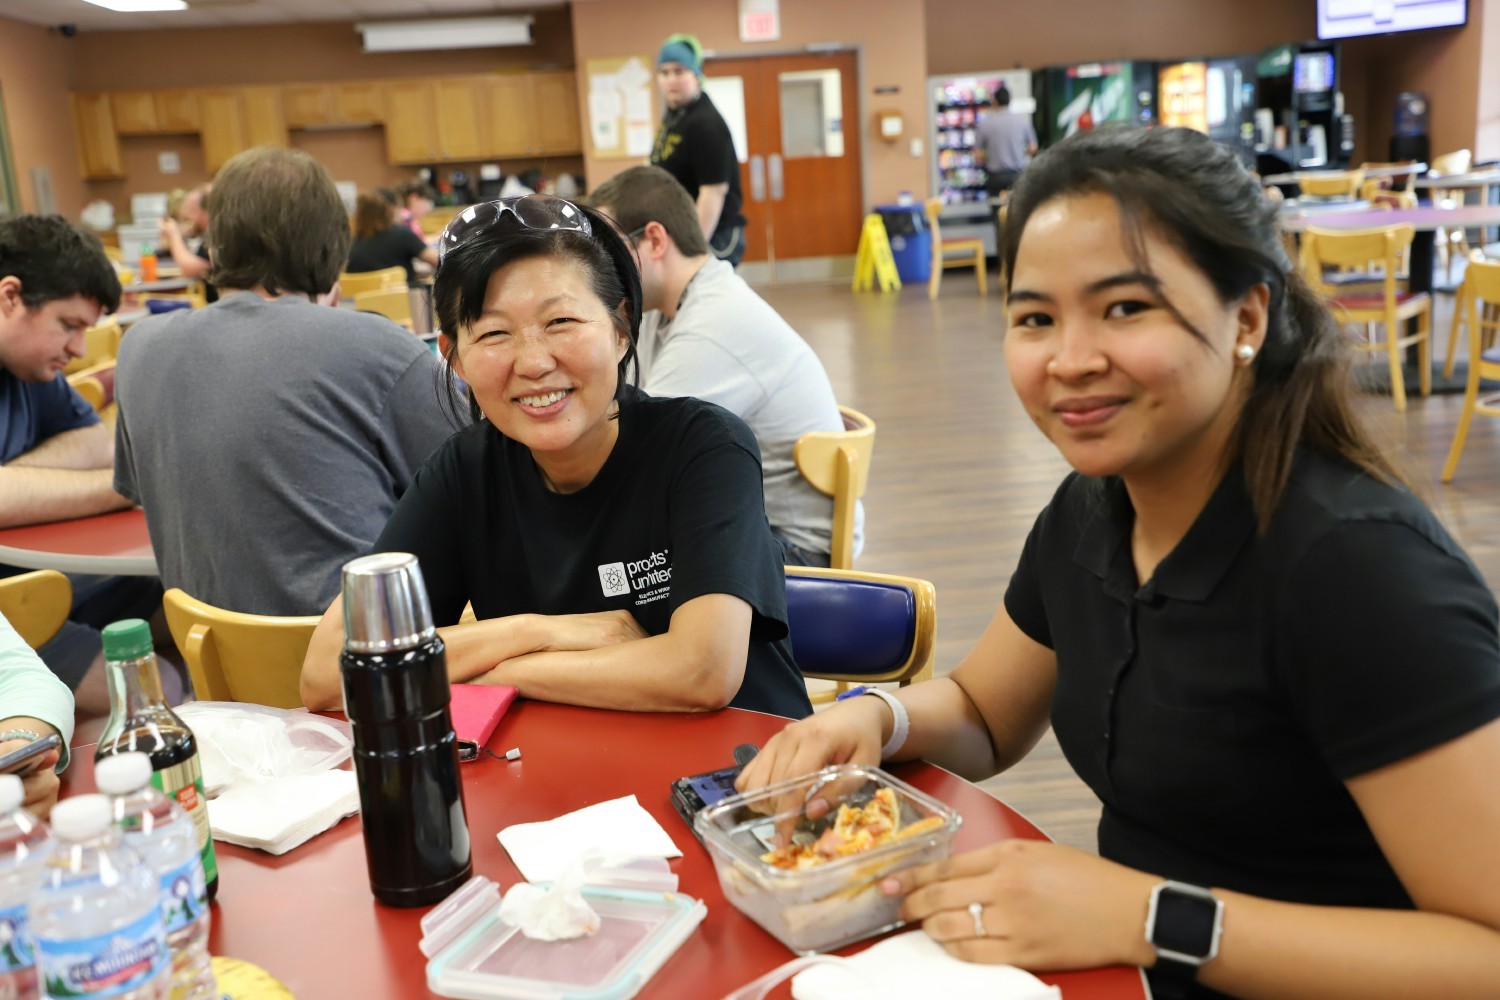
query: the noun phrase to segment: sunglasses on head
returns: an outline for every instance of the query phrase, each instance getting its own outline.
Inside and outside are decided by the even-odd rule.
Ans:
[[[593,236],[589,220],[578,207],[565,199],[549,195],[531,194],[471,206],[453,218],[445,228],[438,242],[439,262],[450,251],[462,245],[474,236],[496,224],[507,215],[512,216],[522,226],[529,229],[575,231],[587,236]]]

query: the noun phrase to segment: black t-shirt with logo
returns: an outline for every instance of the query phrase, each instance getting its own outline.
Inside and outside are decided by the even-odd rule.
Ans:
[[[435,452],[400,501],[372,551],[407,551],[419,556],[436,625],[456,624],[467,601],[481,620],[522,613],[571,614],[627,609],[649,635],[666,634],[673,610],[705,594],[730,594],[747,602],[753,611],[746,675],[731,705],[796,718],[812,711],[788,639],[783,561],[764,514],[759,452],[752,434],[738,418],[718,406],[690,398],[653,398],[632,388],[621,410],[618,442],[593,482],[573,494],[548,491],[528,450],[484,421],[457,434]]]
[[[746,224],[741,212],[743,200],[740,183],[740,169],[728,126],[705,92],[685,107],[668,110],[656,137],[650,161],[671,173],[696,201],[701,186],[728,182],[729,186],[713,240],[715,246],[725,246],[728,231]]]

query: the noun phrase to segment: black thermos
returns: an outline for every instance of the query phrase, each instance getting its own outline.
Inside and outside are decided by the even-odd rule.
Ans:
[[[426,906],[441,900],[471,877],[472,867],[443,644],[434,627],[424,582],[416,557],[406,553],[381,553],[352,560],[342,568],[342,585],[345,644],[340,663],[345,709],[352,725],[354,758],[371,889],[377,899],[392,906]]]

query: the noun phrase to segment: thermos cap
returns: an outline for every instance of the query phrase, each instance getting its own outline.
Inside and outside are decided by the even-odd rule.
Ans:
[[[361,652],[384,652],[414,648],[436,636],[426,588],[417,558],[410,553],[388,552],[361,557],[346,563],[342,570],[342,591],[346,649]]]

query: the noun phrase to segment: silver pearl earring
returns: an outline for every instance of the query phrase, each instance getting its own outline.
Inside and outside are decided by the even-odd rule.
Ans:
[[[1235,349],[1235,355],[1238,360],[1243,363],[1249,363],[1254,357],[1256,352],[1254,347],[1247,343],[1240,343]]]

